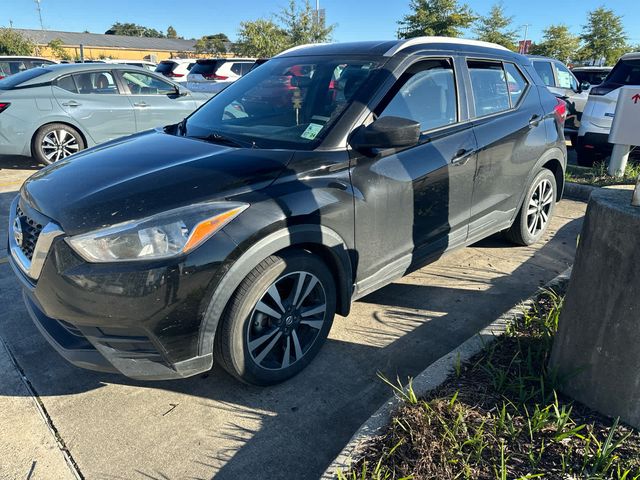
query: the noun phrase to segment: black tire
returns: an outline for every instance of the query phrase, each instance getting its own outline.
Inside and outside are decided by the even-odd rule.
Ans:
[[[318,352],[325,341],[333,321],[336,305],[336,293],[334,279],[327,265],[320,258],[306,251],[293,251],[277,256],[270,256],[248,274],[229,301],[215,337],[214,358],[227,372],[244,382],[257,385],[272,385],[289,379],[305,368]],[[269,309],[280,316],[280,319],[262,312]],[[325,306],[324,311],[313,315],[308,313],[322,308],[323,300]],[[279,297],[280,310],[271,289],[276,288],[275,295]],[[302,298],[299,308],[291,304]],[[298,287],[301,278],[303,283]]]
[[[549,169],[542,169],[535,177],[528,188],[521,208],[513,224],[505,233],[507,239],[516,244],[526,246],[534,244],[543,236],[547,229],[553,215],[555,208],[557,196],[557,186],[555,176]],[[542,202],[538,199],[542,195]]]
[[[40,162],[46,164],[50,164],[67,157],[86,148],[86,145],[82,136],[78,131],[69,125],[58,123],[51,123],[40,128],[33,137],[32,148],[33,157]]]

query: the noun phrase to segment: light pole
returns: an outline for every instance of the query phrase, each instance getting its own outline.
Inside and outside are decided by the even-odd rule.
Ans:
[[[41,0],[34,0],[36,4],[36,7],[38,12],[40,25],[42,30],[44,30],[43,22],[42,18],[41,7],[41,3],[40,5]]]
[[[527,50],[527,45],[526,45],[528,33],[528,28],[533,24],[526,24],[522,25],[524,28],[524,32],[523,45],[520,53],[524,54],[528,53]]]

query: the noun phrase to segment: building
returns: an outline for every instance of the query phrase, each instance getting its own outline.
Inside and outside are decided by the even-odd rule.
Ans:
[[[69,32],[47,30],[13,29],[37,44],[37,55],[47,57],[55,58],[55,54],[47,46],[50,42],[59,40],[63,49],[68,53],[71,59],[79,60],[81,56],[80,47],[82,45],[85,60],[112,59],[145,60],[156,62],[171,58],[202,57],[196,53],[195,46],[196,40],[126,36],[89,33]],[[232,43],[224,43],[228,53],[224,56],[231,56],[233,47]]]

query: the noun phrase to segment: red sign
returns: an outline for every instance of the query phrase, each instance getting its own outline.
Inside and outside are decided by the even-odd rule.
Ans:
[[[519,53],[522,54],[528,54],[530,50],[532,44],[532,40],[523,40],[519,41]]]
[[[640,99],[640,94],[636,94],[630,98],[632,99],[634,104],[637,104]]]

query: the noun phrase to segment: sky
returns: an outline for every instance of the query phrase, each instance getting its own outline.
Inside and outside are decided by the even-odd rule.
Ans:
[[[231,40],[235,40],[240,22],[260,18],[268,18],[287,4],[289,0],[181,0],[40,0],[44,28],[51,30],[105,32],[114,22],[131,22],[165,31],[170,24],[185,38],[198,38],[203,35],[224,32]],[[553,23],[566,23],[575,34],[580,33],[588,11],[605,4],[622,16],[629,40],[634,45],[640,44],[640,3],[636,0],[523,0],[502,2],[508,14],[514,16],[513,27],[524,36],[524,24],[530,24],[528,38],[539,41],[545,27]],[[375,40],[396,38],[397,21],[409,12],[409,0],[320,0],[320,7],[326,9],[327,22],[336,25],[334,41]],[[0,26],[10,26],[11,22],[15,28],[40,28],[35,0],[0,0]],[[487,14],[494,0],[466,0],[467,4],[478,14]],[[468,32],[465,36],[472,38],[474,32]]]

